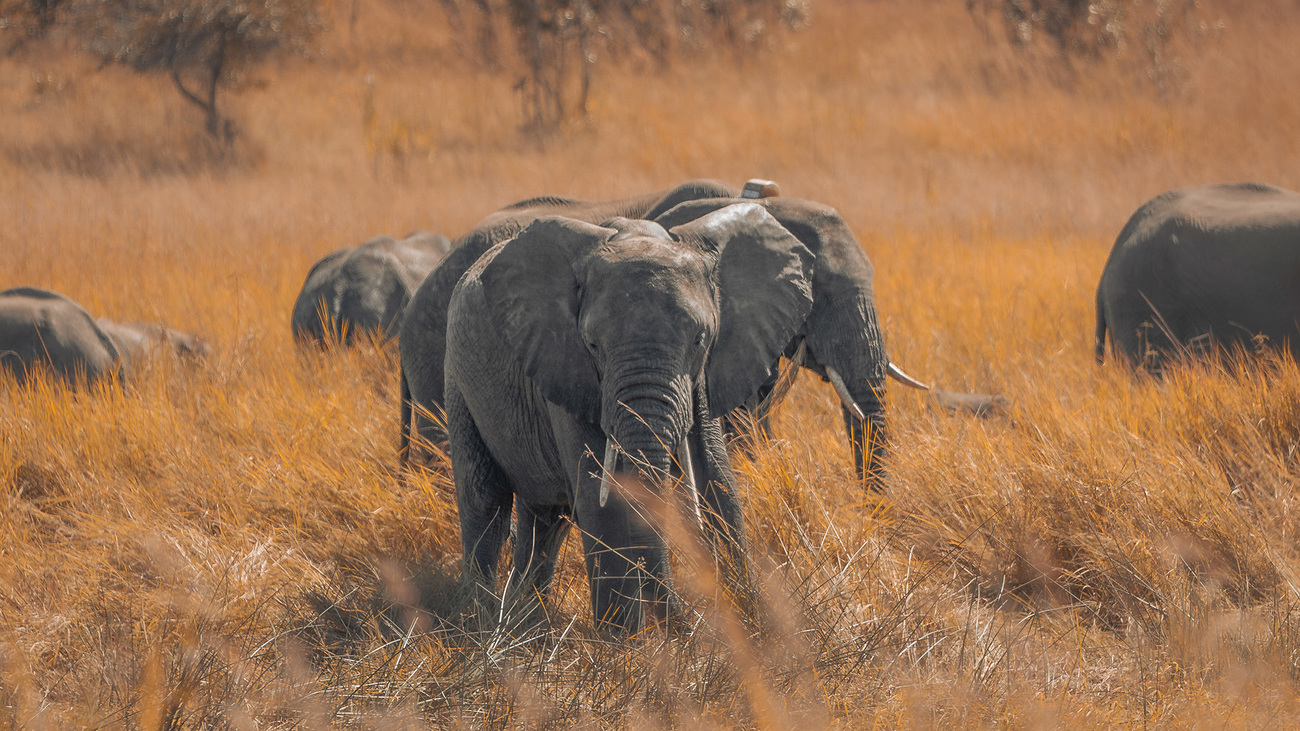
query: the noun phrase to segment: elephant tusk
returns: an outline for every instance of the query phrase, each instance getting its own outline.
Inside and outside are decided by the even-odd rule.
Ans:
[[[912,388],[920,390],[931,390],[931,386],[927,385],[912,378],[905,373],[893,363],[889,361],[888,366],[887,374],[899,382]]]
[[[702,529],[703,525],[703,517],[701,513],[699,491],[695,479],[688,441],[684,438],[679,444],[677,450],[677,457],[678,465],[683,474],[683,480],[688,490],[688,496],[694,507],[694,511],[698,526]]]
[[[610,491],[610,485],[614,478],[614,470],[616,467],[617,455],[617,451],[612,438],[607,437],[607,442],[604,460],[602,466],[601,481],[599,495],[599,506],[603,508],[607,503]]]
[[[832,366],[825,366],[826,374],[846,409],[847,409],[861,421],[866,421],[865,416],[860,407],[857,405],[839,373]]]

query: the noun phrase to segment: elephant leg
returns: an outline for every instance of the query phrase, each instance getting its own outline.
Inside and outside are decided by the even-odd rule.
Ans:
[[[450,444],[459,518],[461,527],[464,569],[467,580],[478,582],[490,590],[495,588],[496,565],[505,541],[509,534],[511,513],[514,494],[507,477],[492,458],[459,391],[452,385],[447,394]]]
[[[618,488],[611,490],[605,505],[601,507],[598,497],[601,466],[589,452],[582,459],[576,505],[576,517],[582,536],[596,625],[601,632],[618,635],[635,633],[640,630],[646,618],[660,620],[667,617],[672,609],[669,569],[665,541],[648,523],[649,511],[636,508]]]
[[[719,564],[719,575],[725,586],[730,588],[746,616],[754,617],[756,590],[747,556],[743,514],[736,496],[735,478],[730,466],[719,420],[708,418],[700,412],[689,439],[701,512],[705,525],[707,538]]]
[[[539,600],[546,594],[553,578],[559,549],[569,530],[571,522],[568,518],[569,511],[567,506],[534,506],[520,502],[517,508],[517,526],[511,584]]]
[[[639,630],[646,618],[661,620],[668,616],[669,576],[665,545],[662,539],[625,500],[612,496],[599,514],[587,516],[586,522],[579,516],[580,525],[584,522],[592,528],[582,530],[595,621],[599,630],[619,634],[631,634]]]
[[[770,413],[772,409],[772,397],[775,392],[781,374],[778,361],[772,368],[767,379],[760,385],[756,392],[737,408],[723,418],[723,432],[728,444],[738,445],[747,456],[751,454],[756,444],[770,441],[772,437]]]

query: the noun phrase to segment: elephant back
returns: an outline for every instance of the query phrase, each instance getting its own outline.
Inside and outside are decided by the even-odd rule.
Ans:
[[[1096,297],[1097,319],[1095,347],[1098,360],[1104,359],[1104,342],[1108,330],[1115,349],[1134,364],[1144,363],[1158,372],[1163,354],[1201,349],[1211,340],[1225,344],[1240,343],[1253,348],[1257,334],[1277,344],[1289,341],[1291,352],[1300,355],[1300,209],[1300,194],[1262,183],[1228,183],[1173,190],[1147,201],[1132,214],[1115,240],[1099,279]]]
[[[89,383],[120,373],[120,353],[114,342],[81,306],[60,294],[32,287],[18,287],[0,292],[0,361],[23,383],[34,366],[46,368],[67,382],[75,384],[83,378]]]

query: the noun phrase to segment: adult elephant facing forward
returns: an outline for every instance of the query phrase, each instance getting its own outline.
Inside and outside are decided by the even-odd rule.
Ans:
[[[1099,363],[1104,359],[1106,335],[1109,330],[1112,348],[1132,364],[1159,373],[1164,362],[1172,356],[1203,350],[1212,343],[1252,347],[1264,339],[1300,360],[1300,194],[1260,183],[1233,183],[1174,190],[1158,196],[1137,209],[1119,234],[1101,275],[1096,296],[1095,354]]]
[[[453,242],[451,251],[423,282],[412,297],[402,321],[399,337],[401,356],[401,453],[408,455],[411,433],[419,434],[428,443],[442,443],[445,436],[442,429],[424,416],[422,412],[437,414],[444,410],[444,358],[446,354],[447,313],[454,287],[467,270],[492,247],[515,236],[533,221],[543,216],[557,215],[592,224],[618,217],[633,219],[653,218],[682,202],[703,198],[732,197],[741,194],[738,188],[714,180],[692,180],[667,190],[610,201],[590,201],[573,198],[546,196],[519,201],[487,217],[468,232]]]
[[[636,632],[648,614],[662,617],[671,603],[667,549],[659,529],[638,506],[637,490],[660,493],[674,472],[682,474],[723,555],[723,566],[744,567],[743,525],[719,421],[759,385],[812,306],[809,281],[810,252],[761,208],[751,203],[732,206],[668,231],[654,223],[617,218],[598,226],[562,217],[543,217],[480,258],[455,287],[447,317],[446,398],[447,420],[467,576],[491,587],[514,505],[518,521],[511,586],[543,596],[551,580],[559,547],[572,518],[581,530],[597,627],[616,633]]]

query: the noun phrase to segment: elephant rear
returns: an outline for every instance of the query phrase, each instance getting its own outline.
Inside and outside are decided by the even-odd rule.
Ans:
[[[83,308],[60,294],[33,288],[17,288],[0,292],[0,361],[23,384],[33,369],[45,368],[71,385],[81,382],[93,383],[108,377],[120,376],[120,354],[115,345]]]
[[[1300,332],[1295,325],[1300,314],[1300,194],[1257,183],[1233,183],[1170,191],[1147,202],[1133,214],[1116,240],[1100,278],[1097,291],[1097,324],[1095,348],[1099,361],[1104,354],[1104,336],[1109,331],[1113,349],[1132,364],[1158,370],[1166,358],[1200,353],[1213,345],[1255,347],[1261,337],[1300,356]]]

